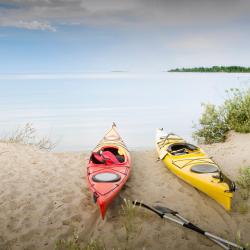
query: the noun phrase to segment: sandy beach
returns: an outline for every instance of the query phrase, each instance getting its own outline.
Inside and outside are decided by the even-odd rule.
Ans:
[[[57,241],[61,239],[68,239],[76,233],[83,246],[91,239],[100,239],[107,249],[118,248],[123,248],[126,241],[126,233],[121,212],[122,197],[131,200],[141,200],[149,204],[159,203],[175,210],[191,221],[209,231],[226,238],[235,241],[236,235],[239,231],[243,242],[250,242],[250,212],[243,214],[237,209],[242,201],[239,191],[234,195],[232,212],[228,213],[213,200],[176,177],[158,160],[154,150],[132,151],[133,169],[132,175],[120,195],[108,211],[106,219],[102,221],[97,207],[93,202],[87,187],[85,178],[86,168],[89,152],[74,152],[56,153],[42,151],[30,146],[1,142],[0,147],[0,249],[26,250],[41,249],[54,249]],[[170,222],[162,220],[154,214],[139,207],[134,221],[135,233],[128,245],[127,249],[221,249],[212,242],[204,237]],[[237,179],[240,167],[250,166],[250,134],[244,134],[230,133],[227,142],[202,146],[205,151],[220,165],[224,173],[233,180]],[[248,208],[250,205],[250,200],[248,200]]]

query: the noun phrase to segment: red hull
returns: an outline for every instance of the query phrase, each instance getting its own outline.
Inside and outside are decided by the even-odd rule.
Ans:
[[[120,143],[118,144],[112,139],[114,145],[106,140],[93,150],[87,168],[87,180],[89,187],[90,191],[92,192],[94,201],[99,205],[101,215],[103,220],[109,206],[118,194],[126,182],[130,174],[131,170],[131,160],[130,155],[125,145]],[[111,160],[104,158],[106,162],[102,162],[99,158],[104,156],[97,154],[103,151],[112,155],[109,151],[116,152],[122,152],[122,162],[118,162],[115,158]],[[112,175],[118,177],[118,179],[114,181],[96,181],[95,177],[99,176],[102,174],[107,175]],[[97,161],[96,158],[100,160],[101,161]],[[95,159],[95,154],[97,156]]]

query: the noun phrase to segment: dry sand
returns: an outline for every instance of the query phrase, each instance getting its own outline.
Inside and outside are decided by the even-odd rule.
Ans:
[[[0,143],[0,249],[54,249],[56,240],[70,238],[75,233],[79,236],[79,240],[85,244],[91,239],[101,238],[107,249],[125,247],[126,235],[122,217],[120,213],[122,201],[121,197],[125,197],[131,200],[136,199],[151,204],[158,202],[180,212],[185,217],[207,230],[231,240],[235,239],[237,231],[241,232],[243,242],[250,242],[250,212],[241,215],[237,210],[238,204],[242,202],[239,193],[235,194],[232,213],[228,213],[213,200],[182,181],[168,171],[161,162],[157,161],[156,154],[153,150],[132,152],[133,170],[131,177],[122,192],[108,211],[105,221],[101,220],[99,212],[88,191],[85,179],[85,172],[88,153],[51,153],[40,151],[30,146],[14,144]],[[170,222],[162,220],[155,215],[139,207],[138,215],[134,219],[135,228],[137,232],[131,236],[135,238],[130,240],[127,249],[221,249],[204,237]],[[244,135],[231,133],[226,143],[215,144],[203,147],[221,166],[225,174],[236,180],[240,166],[250,166],[250,134]]]

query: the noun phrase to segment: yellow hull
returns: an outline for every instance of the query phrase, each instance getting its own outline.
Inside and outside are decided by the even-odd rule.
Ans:
[[[178,155],[174,155],[168,151],[171,145],[181,143],[186,143],[183,139],[175,135],[170,135],[166,140],[166,136],[162,136],[162,133],[158,131],[156,139],[156,148],[159,156],[167,167],[175,174],[183,180],[199,190],[203,192],[215,200],[228,211],[231,209],[231,202],[233,195],[233,191],[230,190],[229,184],[225,182],[218,178],[219,172],[219,168],[212,159],[207,156],[201,148],[196,147],[196,149],[186,153]],[[199,165],[199,164],[208,165],[218,169],[218,172],[208,173],[197,173],[192,170],[193,167]]]

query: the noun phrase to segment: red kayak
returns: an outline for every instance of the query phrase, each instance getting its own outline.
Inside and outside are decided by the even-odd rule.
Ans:
[[[87,179],[90,191],[93,193],[94,202],[98,204],[99,206],[102,217],[104,219],[107,208],[118,194],[123,186],[126,182],[130,174],[131,170],[131,158],[128,150],[125,144],[116,129],[116,125],[114,123],[112,127],[107,133],[92,152],[90,158],[87,168]]]

